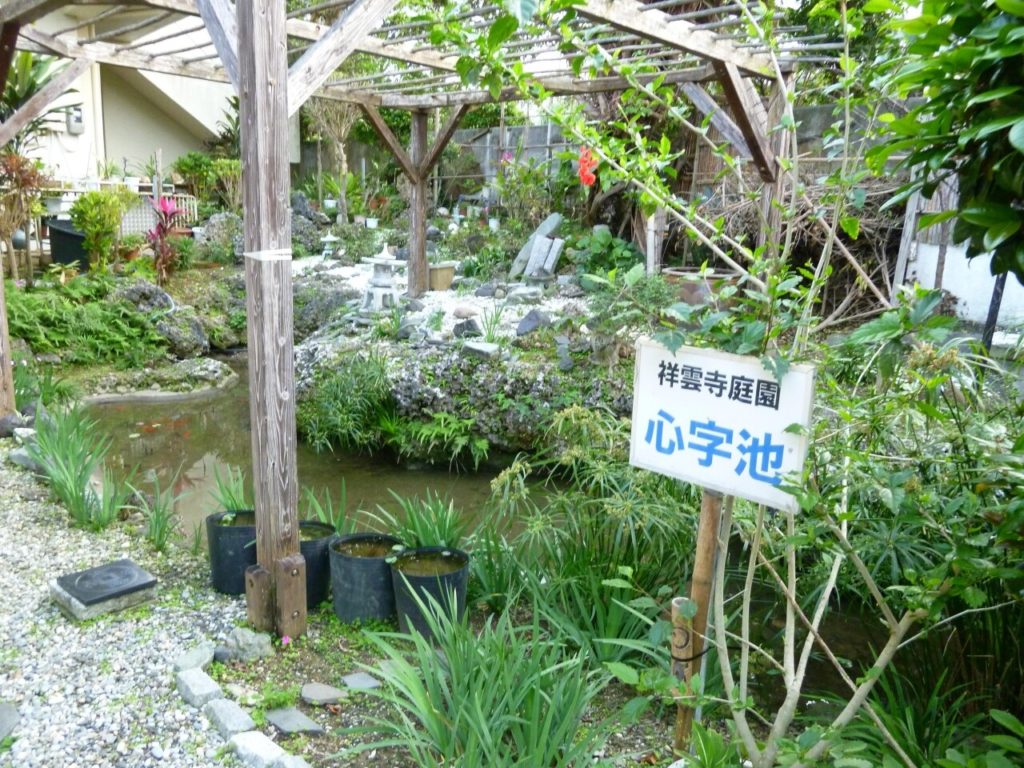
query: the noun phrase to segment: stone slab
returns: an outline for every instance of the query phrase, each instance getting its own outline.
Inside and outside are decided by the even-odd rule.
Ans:
[[[377,688],[381,686],[381,682],[376,678],[364,671],[348,674],[342,678],[342,682],[349,688],[353,690],[368,690]]]
[[[252,718],[235,702],[228,699],[218,698],[207,702],[203,708],[204,714],[225,740],[238,733],[254,730],[256,725]]]
[[[125,558],[84,570],[60,576],[56,580],[61,589],[83,605],[88,607],[133,593],[156,587],[157,579],[129,559]]]
[[[18,708],[14,705],[7,702],[0,702],[0,740],[2,740],[10,735],[18,725],[20,718]]]
[[[266,721],[286,735],[302,734],[319,735],[325,732],[323,727],[294,707],[266,711]]]
[[[497,344],[486,342],[473,340],[465,342],[463,349],[467,354],[471,354],[482,358],[489,359],[499,357],[501,353],[501,347]]]
[[[270,768],[313,768],[310,764],[301,757],[288,754],[286,754],[276,760],[271,764]]]
[[[174,671],[177,672],[195,668],[204,669],[213,661],[216,645],[212,641],[206,640],[182,654],[178,656],[174,663]]]
[[[555,238],[548,253],[543,266],[543,270],[546,275],[553,275],[556,270],[558,261],[565,245],[565,240],[560,238]]]
[[[519,277],[525,270],[533,250],[533,243],[535,239],[548,237],[557,231],[562,221],[562,216],[554,212],[542,222],[526,242],[514,260],[509,273],[511,280]]]
[[[176,679],[177,687],[184,700],[194,707],[201,708],[210,701],[223,697],[223,693],[219,685],[203,671],[199,669],[190,669],[176,673]]]
[[[307,703],[316,706],[323,706],[329,704],[335,704],[348,695],[344,690],[328,685],[314,682],[303,685],[300,692],[301,698]]]
[[[102,615],[126,609],[147,602],[156,598],[156,586],[89,606],[83,604],[66,591],[58,584],[58,580],[54,579],[49,582],[50,597],[67,616],[74,620],[83,621],[95,618]]]
[[[554,243],[552,239],[545,237],[536,237],[533,242],[533,247],[523,274],[528,277],[536,276],[543,267],[546,262],[551,249]]]
[[[229,739],[229,744],[243,764],[249,768],[270,768],[275,762],[286,755],[285,751],[262,732],[253,730],[236,734]]]

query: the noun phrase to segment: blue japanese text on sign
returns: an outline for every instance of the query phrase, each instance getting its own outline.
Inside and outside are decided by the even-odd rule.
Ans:
[[[780,381],[756,359],[712,350],[682,347],[674,354],[653,340],[642,338],[637,342],[630,464],[781,509],[797,509],[794,497],[779,488],[786,474],[801,472],[807,451],[807,435],[789,430],[792,424],[810,426],[814,381],[814,366],[794,364]]]

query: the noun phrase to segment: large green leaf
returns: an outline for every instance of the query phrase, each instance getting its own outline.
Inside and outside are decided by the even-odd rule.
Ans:
[[[524,22],[530,20],[536,12],[538,5],[537,0],[505,0],[504,4],[508,13],[512,14],[519,22]]]

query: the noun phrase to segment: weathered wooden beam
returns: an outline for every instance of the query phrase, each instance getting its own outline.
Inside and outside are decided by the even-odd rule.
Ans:
[[[10,67],[16,51],[16,46],[21,26],[20,22],[16,21],[11,21],[3,24],[0,28],[0,94],[4,91]]]
[[[342,13],[332,25],[290,68],[288,76],[288,113],[293,115],[356,48],[357,44],[385,18],[397,4],[397,0],[356,0]]]
[[[292,326],[293,316],[289,210],[287,204],[290,181],[287,153],[287,69],[284,3],[279,0],[250,0],[238,3],[238,39],[244,209],[246,213],[244,231],[250,385],[250,409],[258,564],[271,573],[274,617],[260,616],[259,626],[273,620],[279,633],[290,632],[306,625],[305,582],[277,589],[282,562],[294,563],[300,558],[297,501],[295,399]],[[247,606],[257,611],[266,610],[259,588],[250,596],[247,583]]]
[[[760,116],[765,114],[764,107],[750,82],[742,77],[737,66],[729,62],[715,62],[715,69],[736,122],[746,141],[754,162],[762,179],[766,182],[773,182],[777,174],[775,155],[768,143],[766,118]]]
[[[426,248],[427,192],[426,175],[417,173],[411,180],[410,210],[411,228],[409,246],[408,271],[408,296],[415,298],[424,294],[428,290],[429,276]],[[411,112],[411,129],[410,152],[412,164],[416,168],[422,168],[427,156],[427,126],[428,112],[423,109]]]
[[[0,10],[0,23],[5,23],[16,20],[23,24],[27,24],[66,4],[63,0],[5,0]]]
[[[0,417],[16,411],[16,401],[13,377],[13,359],[7,318],[6,303],[3,282],[0,278]]]
[[[378,135],[396,159],[402,170],[411,182],[415,182],[419,174],[416,164],[412,161],[384,120],[375,106],[368,103],[360,103],[365,115]]]
[[[322,97],[360,104],[369,103],[381,106],[408,109],[447,107],[491,103],[495,100],[488,91],[480,90],[444,92],[429,94],[377,93],[362,89],[341,89],[327,85],[318,95]],[[621,77],[607,77],[588,79],[565,77],[541,78],[539,84],[552,94],[588,94],[619,91],[631,87],[631,80]],[[649,83],[660,77],[665,84],[674,84],[686,82],[702,82],[714,78],[714,71],[706,67],[701,67],[658,74],[636,75],[633,80],[642,84]],[[505,88],[497,101],[512,101],[525,100],[529,97],[515,88]]]
[[[196,0],[199,13],[227,74],[237,93],[239,89],[238,58],[238,33],[237,16],[230,0]]]
[[[190,64],[174,57],[150,56],[134,51],[121,51],[117,45],[106,43],[93,43],[87,46],[80,45],[71,38],[50,35],[33,26],[21,29],[21,38],[51,53],[66,58],[80,59],[85,58],[100,63],[146,71],[156,72],[218,82],[229,82],[228,77],[224,70],[208,65],[194,63]]]
[[[471,107],[467,104],[461,104],[456,109],[446,124],[438,133],[433,143],[418,166],[419,176],[426,178],[430,173],[448,144],[462,119]]]
[[[738,156],[745,159],[751,159],[752,155],[745,139],[739,128],[720,105],[712,98],[702,86],[696,83],[683,83],[680,88],[698,111],[703,115],[710,118],[710,122],[737,151]]]
[[[622,30],[701,57],[713,62],[727,62],[748,73],[765,77],[773,76],[772,60],[767,55],[748,52],[718,39],[714,33],[701,30],[691,23],[644,5],[636,0],[584,0],[581,4],[573,6],[579,15],[597,22],[603,22]]]
[[[0,147],[6,145],[23,128],[32,120],[39,116],[51,103],[61,96],[80,75],[88,69],[92,62],[82,59],[74,61],[65,69],[50,81],[32,97],[6,121],[0,124]]]

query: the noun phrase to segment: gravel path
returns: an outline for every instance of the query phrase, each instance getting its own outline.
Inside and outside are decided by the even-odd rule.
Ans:
[[[232,764],[222,754],[223,741],[201,713],[183,702],[174,687],[171,662],[203,637],[219,640],[245,619],[244,601],[220,596],[205,588],[207,565],[181,549],[166,557],[154,554],[146,541],[125,524],[99,534],[72,528],[66,511],[51,502],[45,485],[6,461],[12,441],[0,440],[0,701],[15,704],[21,715],[9,750],[0,745],[0,766],[23,768],[142,768],[150,766],[173,768]],[[49,599],[47,582],[61,574],[93,566],[128,556],[160,579],[155,602],[79,624],[67,619]]]

